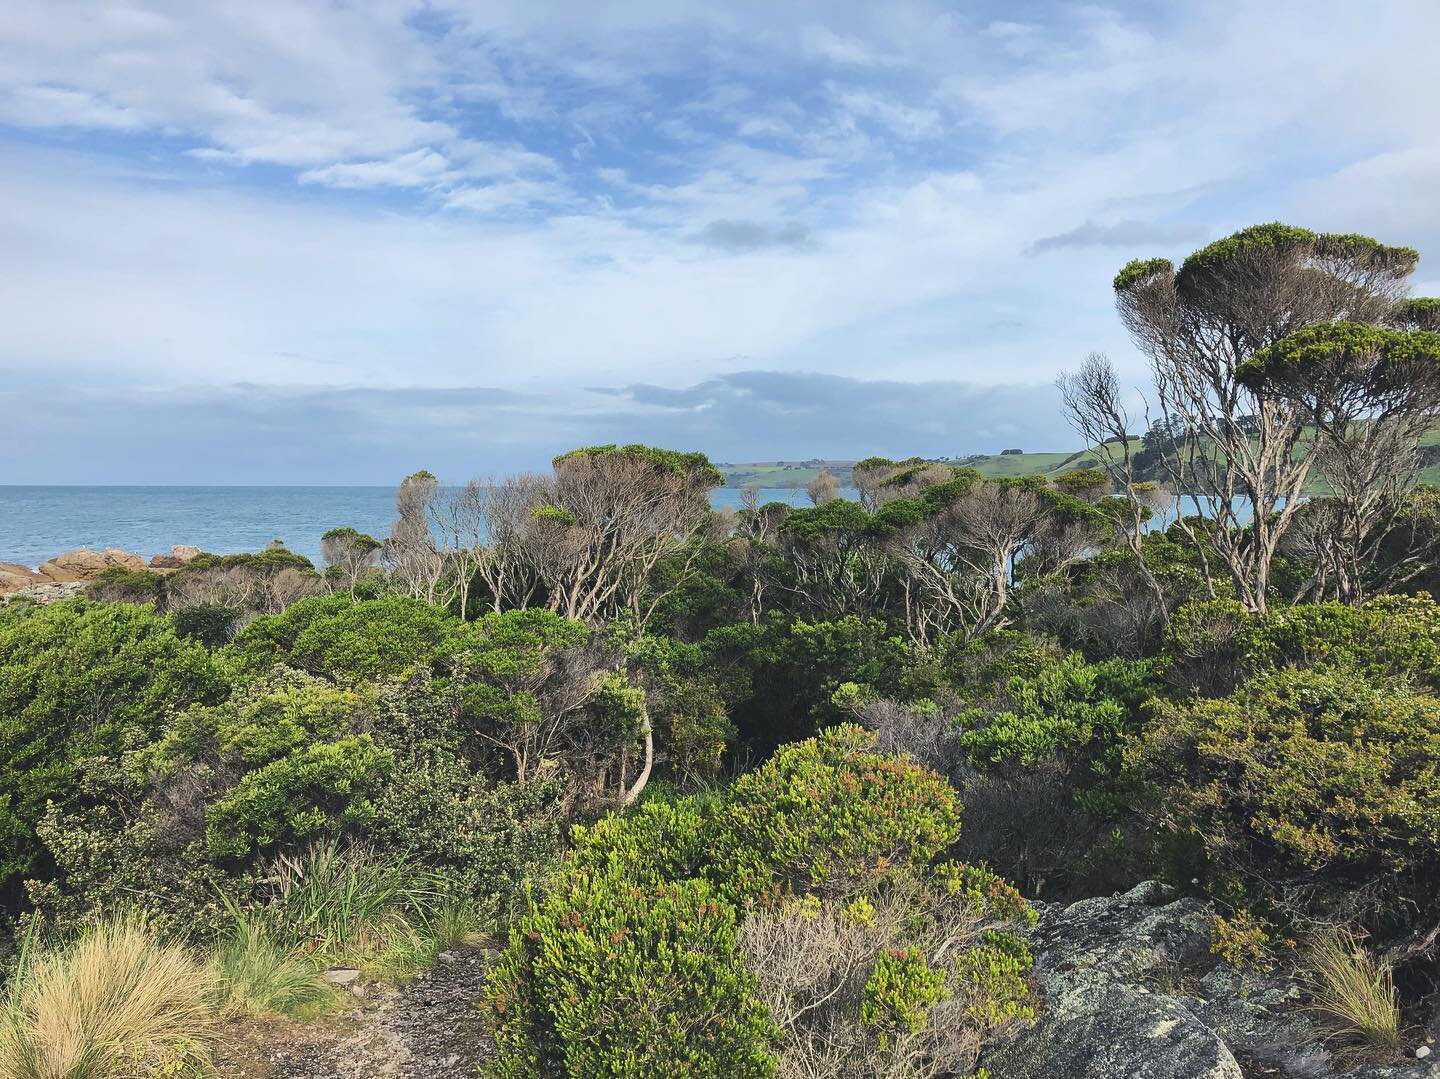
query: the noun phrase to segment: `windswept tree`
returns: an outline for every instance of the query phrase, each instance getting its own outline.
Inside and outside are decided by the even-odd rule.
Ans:
[[[662,602],[692,579],[715,519],[708,492],[725,481],[702,453],[682,453],[635,444],[621,447],[606,445],[583,448],[555,457],[551,476],[514,477],[503,485],[489,484],[484,501],[489,546],[476,565],[498,609],[540,604],[566,618],[594,624],[625,619],[639,635]],[[655,572],[663,561],[668,569],[662,585]]]
[[[807,494],[812,504],[818,506],[838,498],[839,484],[834,474],[827,469],[821,468],[807,485]]]
[[[790,510],[785,504],[773,502],[762,505],[760,501],[760,486],[746,483],[740,490],[741,507],[726,535],[726,547],[732,561],[742,569],[749,584],[748,613],[751,624],[758,624],[766,604],[766,592],[772,578],[776,556],[775,541],[779,528]]]
[[[1272,395],[1241,377],[1241,370],[1255,354],[1310,324],[1337,320],[1384,324],[1404,297],[1419,255],[1412,248],[1387,246],[1365,236],[1316,233],[1278,223],[1250,227],[1193,253],[1177,270],[1167,258],[1136,260],[1121,269],[1114,282],[1119,312],[1134,341],[1149,358],[1161,412],[1182,422],[1186,437],[1163,462],[1177,491],[1193,493],[1210,525],[1203,536],[1182,520],[1205,564],[1212,592],[1215,574],[1226,574],[1236,594],[1250,610],[1266,610],[1274,556],[1297,511],[1314,459],[1302,446],[1308,410],[1292,396]],[[1209,566],[1208,550],[1212,548],[1222,566]]]
[[[442,595],[447,604],[453,602],[461,619],[468,620],[472,585],[481,565],[486,560],[489,489],[479,481],[472,480],[462,487],[437,490],[427,503],[430,533],[439,537],[439,550],[442,567]]]
[[[1105,524],[1098,511],[1070,495],[1049,489],[1039,477],[983,481],[971,470],[953,470],[949,481],[929,487],[920,498],[888,501],[876,515],[876,531],[887,536],[885,550],[902,569],[901,586],[909,635],[917,643],[926,645],[942,634],[960,631],[968,638],[1005,625],[1010,620],[1014,587],[1023,571],[1037,577],[1059,572],[1092,549],[1104,538]]]
[[[1169,618],[1166,594],[1144,557],[1143,544],[1146,522],[1171,504],[1171,496],[1160,484],[1139,478],[1130,417],[1113,363],[1104,354],[1093,351],[1076,371],[1063,373],[1056,381],[1066,413],[1072,426],[1105,465],[1101,472],[1106,490],[1113,484],[1118,490],[1114,497],[1102,500],[1114,527],[1116,538],[1132,557],[1134,568],[1153,603],[1152,617],[1162,625]],[[1083,477],[1071,472],[1056,478],[1056,486],[1088,501],[1102,502],[1101,498],[1089,498],[1078,489],[1082,479],[1089,491],[1105,494],[1094,477]]]
[[[357,584],[377,565],[382,545],[378,540],[349,526],[333,528],[324,533],[321,538],[321,553],[327,567],[326,574],[339,587],[346,589],[351,597],[355,597]]]
[[[655,749],[643,691],[624,677],[618,656],[596,629],[539,608],[487,614],[476,622],[464,648],[456,650],[461,662],[468,665],[465,698],[466,713],[475,719],[474,734],[508,755],[518,780],[524,782],[559,767],[569,782],[572,803],[593,798],[626,802],[636,799],[651,774]],[[629,775],[629,750],[640,744],[643,754],[638,775]]]
[[[927,488],[951,479],[951,470],[947,466],[936,464],[919,457],[896,460],[875,456],[857,462],[852,469],[852,481],[857,489],[860,503],[872,513],[886,502],[901,498],[914,498]]]
[[[1239,370],[1240,379],[1258,396],[1283,400],[1298,409],[1314,430],[1313,459],[1334,495],[1306,507],[1304,535],[1315,565],[1298,598],[1336,598],[1351,602],[1365,598],[1370,568],[1378,564],[1377,551],[1395,526],[1403,527],[1406,497],[1417,480],[1416,452],[1440,408],[1440,332],[1393,330],[1365,322],[1323,322],[1306,327],[1255,353]],[[1403,572],[1415,568],[1409,560],[1388,563],[1389,570]]]
[[[431,512],[438,493],[438,480],[430,471],[420,470],[403,479],[396,493],[396,518],[383,549],[383,559],[395,584],[408,595],[433,603],[437,600],[444,569],[444,561],[431,532]]]
[[[546,506],[547,478],[531,474],[518,474],[499,480],[491,478],[473,484],[479,488],[477,506],[483,513],[484,543],[475,562],[475,573],[484,590],[488,606],[497,613],[509,607],[521,609],[536,605],[543,600],[543,585],[536,567],[548,560],[535,533],[539,511]]]
[[[872,529],[872,516],[861,503],[837,498],[812,508],[795,509],[786,514],[776,530],[775,548],[782,557],[784,572],[776,576],[775,585],[803,608],[832,617],[872,614],[880,606],[890,565],[886,550]]]

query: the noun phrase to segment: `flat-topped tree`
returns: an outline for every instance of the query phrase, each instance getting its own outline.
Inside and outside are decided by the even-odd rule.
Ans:
[[[1242,382],[1258,396],[1282,399],[1298,407],[1314,430],[1314,461],[1335,494],[1306,507],[1306,548],[1316,564],[1299,597],[1321,599],[1330,594],[1346,602],[1365,598],[1368,566],[1375,562],[1376,548],[1386,541],[1416,479],[1416,452],[1440,408],[1440,333],[1417,330],[1396,330],[1368,323],[1341,321],[1312,324],[1255,353],[1237,372]]]
[[[1391,314],[1390,323],[1399,329],[1434,331],[1440,331],[1440,298],[1428,297],[1413,297],[1400,302]]]
[[[1189,433],[1161,463],[1177,489],[1197,493],[1201,514],[1215,526],[1206,536],[1222,566],[1205,566],[1212,592],[1215,573],[1228,575],[1238,597],[1253,611],[1267,608],[1272,559],[1296,512],[1314,458],[1301,447],[1307,415],[1303,402],[1242,380],[1239,371],[1256,352],[1313,323],[1340,320],[1367,323],[1386,323],[1403,299],[1419,256],[1412,248],[1388,246],[1363,235],[1317,233],[1274,222],[1245,229],[1196,251],[1177,269],[1166,259],[1137,260],[1124,267],[1114,280],[1118,310],[1133,339],[1150,360],[1161,411]],[[1206,543],[1192,532],[1191,537],[1204,559]]]
[[[380,541],[349,526],[332,528],[321,536],[321,554],[327,565],[326,576],[332,578],[354,598],[358,582],[374,568],[379,558],[382,547]]]
[[[683,453],[636,444],[585,447],[555,457],[552,476],[531,514],[536,526],[532,535],[543,555],[538,563],[553,609],[566,617],[595,622],[628,617],[640,633],[664,597],[657,589],[654,572],[663,559],[681,559],[665,595],[687,581],[699,548],[695,542],[713,520],[708,491],[723,484],[724,478],[703,453]]]

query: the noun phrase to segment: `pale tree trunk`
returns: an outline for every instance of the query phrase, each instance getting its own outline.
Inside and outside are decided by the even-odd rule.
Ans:
[[[644,764],[635,782],[622,797],[621,805],[630,805],[634,803],[648,782],[653,767],[654,751],[653,728],[647,709],[643,711],[642,729],[644,745]]]

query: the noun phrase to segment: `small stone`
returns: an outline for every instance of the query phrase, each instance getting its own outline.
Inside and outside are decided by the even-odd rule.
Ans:
[[[341,986],[349,985],[357,980],[361,973],[357,968],[332,968],[324,972],[324,976],[332,985]]]
[[[1414,1054],[1416,1058],[1423,1059],[1431,1055],[1431,1048],[1427,1045],[1421,1045],[1416,1049]]]
[[[457,961],[459,957],[455,953],[448,951],[443,951],[438,954],[437,959],[442,962],[447,963],[453,963]]]

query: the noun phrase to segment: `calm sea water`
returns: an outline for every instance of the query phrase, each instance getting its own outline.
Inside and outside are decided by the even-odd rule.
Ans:
[[[95,549],[111,546],[150,556],[182,543],[217,553],[256,551],[275,538],[318,563],[320,535],[334,526],[350,526],[383,539],[394,520],[394,487],[286,487],[0,486],[0,561],[33,566],[61,552],[83,546]],[[762,500],[807,504],[804,489],[765,489]],[[711,499],[718,506],[739,506],[739,489],[719,488]]]

